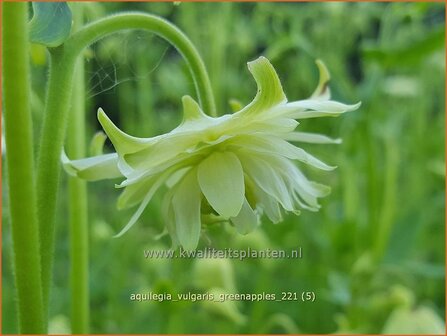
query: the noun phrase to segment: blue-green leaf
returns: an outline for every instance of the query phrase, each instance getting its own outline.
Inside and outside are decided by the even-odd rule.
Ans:
[[[62,44],[69,36],[72,24],[72,13],[66,2],[32,2],[34,15],[29,23],[30,40],[35,43],[42,44],[48,47],[56,47]]]

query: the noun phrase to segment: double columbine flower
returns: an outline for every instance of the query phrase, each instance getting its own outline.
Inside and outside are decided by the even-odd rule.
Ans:
[[[266,58],[261,57],[247,65],[258,85],[258,93],[250,104],[235,113],[216,118],[205,115],[196,102],[189,96],[182,97],[184,116],[181,124],[169,133],[150,138],[138,138],[125,134],[112,123],[101,108],[98,112],[98,119],[116,149],[116,153],[71,161],[63,154],[62,160],[66,171],[72,175],[89,180],[125,177],[124,181],[116,187],[125,189],[118,199],[118,209],[139,205],[138,209],[118,236],[124,234],[138,219],[155,193],[165,184],[168,188],[164,201],[163,210],[168,230],[174,242],[182,245],[184,249],[196,249],[200,236],[202,221],[206,222],[211,217],[227,220],[234,225],[238,232],[245,234],[257,227],[261,213],[265,213],[272,222],[276,223],[282,220],[281,208],[299,214],[298,207],[314,211],[319,209],[317,198],[328,195],[329,187],[310,181],[303,174],[293,161],[298,161],[323,170],[335,169],[289,142],[326,143],[337,143],[341,142],[322,135],[294,131],[298,124],[297,119],[339,115],[345,112],[357,109],[359,105],[347,105],[330,100],[328,85],[329,75],[324,65],[317,61],[320,73],[319,85],[312,96],[306,100],[288,102],[274,68]]]

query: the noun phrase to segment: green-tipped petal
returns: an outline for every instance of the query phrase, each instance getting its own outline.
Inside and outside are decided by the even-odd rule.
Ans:
[[[162,204],[162,209],[161,213],[166,224],[166,228],[171,238],[172,244],[171,248],[175,249],[179,246],[179,242],[177,236],[175,221],[175,215],[173,209],[172,203],[172,199],[174,194],[175,188],[170,188],[167,192],[164,197]]]
[[[312,95],[310,99],[329,100],[330,98],[330,90],[328,85],[330,80],[330,74],[327,68],[324,63],[320,60],[318,59],[316,62],[319,72],[319,83],[316,89]]]
[[[90,155],[95,156],[102,155],[103,153],[104,145],[107,138],[106,134],[101,131],[97,131],[99,132],[96,132],[92,139],[90,143],[89,149]]]
[[[273,119],[268,119],[264,121],[253,121],[249,123],[243,124],[239,126],[234,130],[236,134],[240,134],[242,132],[246,134],[254,133],[265,132],[269,134],[281,134],[290,132],[294,130],[299,124],[296,120],[289,118],[275,118]]]
[[[175,217],[175,222],[177,237],[180,243],[185,250],[192,250],[196,248],[199,242],[201,226],[200,212],[201,198],[201,194],[197,179],[197,169],[192,169],[177,186],[172,201],[172,205]]]
[[[166,172],[166,173],[160,176],[150,188],[141,203],[137,210],[123,229],[116,235],[113,237],[117,238],[121,236],[127,232],[137,221],[140,217],[155,193],[165,181],[168,176],[169,172]]]
[[[280,80],[274,68],[269,61],[269,60],[264,57],[260,57],[256,60],[248,63],[248,67],[254,78],[257,84],[258,91],[253,101],[238,113],[246,115],[251,115],[261,113],[269,109],[274,106],[287,102],[287,99],[283,91]]]
[[[239,100],[235,99],[230,99],[229,102],[230,107],[232,112],[234,113],[242,109],[244,106]]]
[[[207,117],[203,112],[198,104],[194,99],[187,95],[182,97],[183,109],[183,123],[185,123],[189,121],[193,121],[198,119],[207,118]]]
[[[197,143],[197,135],[193,134],[174,134],[169,137],[162,139],[155,143],[147,146],[143,149],[136,152],[124,155],[124,158],[131,167],[138,170],[146,169],[150,169],[159,165],[172,161],[177,157],[184,155],[186,151],[194,149]]]
[[[101,108],[99,107],[97,117],[105,132],[110,139],[115,148],[119,155],[123,156],[123,155],[136,152],[146,148],[151,145],[152,139],[139,138],[128,135],[122,131],[112,122]]]
[[[242,152],[246,152],[247,150],[264,154],[279,155],[293,160],[297,160],[310,165],[316,168],[327,171],[334,170],[336,166],[330,166],[308,153],[304,150],[295,146],[280,138],[272,136],[268,137],[261,137],[252,135],[242,136],[238,138],[238,143],[234,142],[234,145],[240,146]]]
[[[241,154],[239,157],[244,168],[244,170],[262,190],[273,197],[288,211],[294,211],[294,207],[287,187],[279,173],[266,161],[265,161],[260,157],[245,154]]]
[[[240,211],[244,201],[244,179],[242,167],[240,162],[236,155],[230,152],[215,152],[198,165],[198,179],[200,187],[207,200],[217,213],[224,217],[232,217],[237,216]]]
[[[141,202],[144,198],[148,191],[155,182],[155,178],[151,178],[147,179],[138,183],[127,186],[118,198],[117,207],[119,210],[133,206]]]
[[[282,136],[283,139],[288,141],[297,142],[311,143],[318,144],[341,144],[343,140],[339,139],[335,139],[328,137],[327,136],[315,133],[299,132],[291,132],[293,133],[288,133]]]
[[[284,108],[284,113],[289,117],[296,119],[302,119],[320,117],[336,117],[344,113],[356,110],[360,107],[361,103],[350,105],[345,104],[334,101],[312,100],[302,100],[287,104]]]
[[[117,153],[108,154],[77,160],[71,160],[66,156],[65,152],[62,152],[61,159],[64,169],[69,174],[89,181],[93,181],[123,177],[117,166],[118,158]]]
[[[258,224],[258,217],[254,210],[251,207],[246,199],[244,199],[244,202],[240,211],[238,215],[235,217],[230,218],[230,220],[235,226],[237,231],[241,234],[248,234],[256,228]]]

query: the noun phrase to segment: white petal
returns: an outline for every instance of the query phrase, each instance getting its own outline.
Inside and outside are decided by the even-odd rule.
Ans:
[[[277,168],[281,171],[282,175],[286,177],[292,181],[287,185],[297,185],[296,189],[304,190],[305,192],[314,196],[315,197],[323,197],[328,195],[330,191],[330,188],[324,185],[309,181],[306,177],[294,163],[284,158],[277,156],[268,156],[263,154],[258,155],[266,160],[272,161]]]
[[[174,194],[175,188],[173,188],[168,190],[164,197],[162,204],[162,208],[161,210],[163,218],[166,224],[166,228],[172,240],[172,244],[171,248],[175,248],[179,245],[179,241],[178,241],[175,223],[175,215],[173,210],[172,199]]]
[[[153,184],[156,182],[156,178],[152,177],[135,184],[126,187],[125,189],[118,198],[117,207],[119,210],[133,206],[139,203],[143,200]]]
[[[258,224],[258,217],[254,210],[250,206],[247,200],[245,198],[243,205],[238,215],[229,219],[235,226],[237,231],[241,234],[248,234],[256,228]]]
[[[299,132],[290,132],[292,133],[288,133],[281,136],[284,140],[296,142],[300,142],[320,144],[338,144],[342,143],[342,139],[333,139],[324,135],[319,134],[315,133]]]
[[[198,142],[198,138],[196,134],[193,133],[189,134],[178,134],[167,137],[156,142],[139,151],[129,154],[124,155],[124,159],[130,166],[136,170],[140,170],[152,168],[156,166],[170,161],[179,155],[190,149],[194,148]]]
[[[245,193],[243,170],[240,162],[236,155],[230,152],[215,152],[198,165],[198,179],[201,190],[209,203],[217,213],[224,217],[235,217],[240,211],[244,201],[244,191]]]
[[[229,129],[230,134],[238,135],[239,134],[244,133],[248,134],[261,132],[265,132],[269,134],[282,134],[293,131],[299,124],[297,121],[291,118],[283,118],[270,118],[263,121],[256,121],[256,119],[250,122],[243,122],[239,121],[239,124]]]
[[[329,187],[309,181],[295,165],[295,164],[287,159],[276,156],[270,156],[269,159],[277,168],[283,177],[288,188],[290,194],[292,194],[295,201],[303,208],[314,211],[317,211],[320,207],[316,198],[326,196],[330,191]]]
[[[281,114],[285,115],[291,118],[297,119],[301,119],[319,117],[336,117],[343,113],[353,111],[360,107],[361,103],[350,105],[344,104],[334,101],[326,101],[318,100],[312,99],[314,100],[304,100],[292,102],[285,105],[281,108]]]
[[[245,171],[255,183],[260,188],[280,202],[284,209],[290,211],[294,211],[293,203],[289,192],[283,180],[278,172],[273,169],[269,163],[253,155],[241,154],[239,157]]]
[[[256,208],[261,208],[266,214],[271,221],[276,224],[283,220],[278,201],[277,201],[270,195],[263,190],[255,183],[251,177],[246,174],[244,177],[246,185],[246,193],[251,193],[254,198],[253,198],[256,203]]]
[[[137,210],[123,229],[116,235],[113,237],[119,237],[123,235],[125,233],[134,225],[139,218],[150,201],[155,193],[165,181],[169,175],[170,172],[166,172],[166,173],[160,176],[150,188],[148,192],[142,201],[140,205]]]
[[[68,174],[90,181],[123,177],[117,166],[118,160],[118,155],[115,153],[108,154],[77,160],[70,160],[66,155],[63,151],[61,155],[61,160],[64,168]]]
[[[330,166],[308,153],[304,150],[295,146],[280,138],[274,136],[264,137],[253,135],[244,135],[239,137],[235,137],[231,144],[241,148],[241,150],[248,153],[251,151],[262,153],[267,153],[275,155],[280,155],[293,160],[298,160],[317,168],[329,171],[334,169],[337,167]]]
[[[172,200],[172,204],[175,217],[176,232],[179,241],[185,250],[192,250],[196,248],[200,237],[201,223],[200,214],[201,194],[197,179],[197,169],[192,169],[177,186]]]

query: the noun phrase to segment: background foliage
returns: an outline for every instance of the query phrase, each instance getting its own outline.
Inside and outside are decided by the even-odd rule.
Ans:
[[[157,238],[164,226],[160,213],[161,196],[152,202],[137,225],[121,239],[111,239],[129,219],[132,210],[119,212],[114,208],[118,192],[107,182],[89,184],[91,322],[91,333],[316,333],[354,332],[371,333],[392,332],[443,333],[440,316],[445,316],[445,156],[445,40],[444,3],[180,3],[85,3],[87,22],[121,10],[140,10],[161,15],[179,26],[197,46],[208,67],[220,114],[229,113],[229,100],[233,98],[247,104],[257,91],[245,63],[264,54],[278,71],[289,100],[303,99],[311,94],[318,80],[314,60],[321,57],[332,74],[331,88],[335,99],[347,103],[362,101],[362,109],[335,119],[304,120],[298,128],[343,137],[343,144],[335,147],[314,145],[304,147],[339,168],[333,173],[306,171],[313,178],[332,186],[332,194],[323,200],[321,212],[286,216],[283,223],[273,226],[265,217],[260,230],[241,238],[223,224],[207,230],[201,246],[292,249],[301,246],[305,255],[299,260],[225,260],[220,262],[185,260],[150,260],[144,258],[143,249],[169,249],[169,237]],[[169,131],[181,121],[180,96],[195,93],[186,66],[175,50],[162,40],[146,32],[129,31],[106,38],[86,51],[87,104],[89,132],[93,135],[99,128],[95,111],[101,106],[123,130],[130,134],[147,137]],[[286,302],[243,302],[225,305],[184,302],[129,302],[129,294],[135,292],[203,292],[214,287],[231,292],[251,293],[313,290],[318,297],[314,303]],[[60,333],[69,331],[67,195],[65,183],[60,195],[57,234],[55,277],[51,305],[51,329]],[[11,246],[7,208],[6,187],[3,183],[3,333],[16,332],[16,318],[13,313],[14,293],[10,260]],[[37,135],[41,122],[48,60],[43,49],[33,44],[32,51],[33,116]]]

